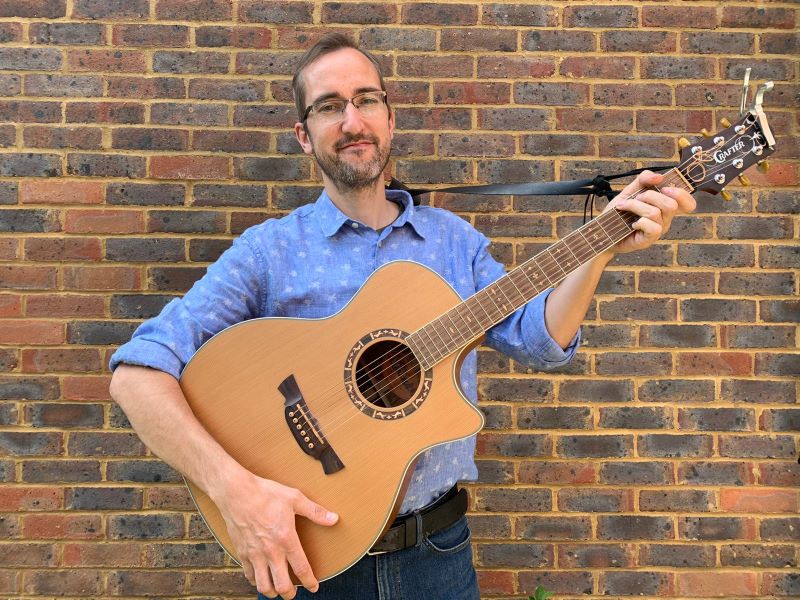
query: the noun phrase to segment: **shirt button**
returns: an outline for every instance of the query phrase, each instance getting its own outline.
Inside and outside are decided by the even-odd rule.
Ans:
[[[356,222],[352,222],[351,225],[351,226],[353,229],[357,229],[359,226],[360,225]]]

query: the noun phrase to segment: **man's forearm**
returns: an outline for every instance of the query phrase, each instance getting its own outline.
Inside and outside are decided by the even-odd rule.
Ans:
[[[223,488],[226,481],[244,470],[210,435],[197,420],[186,401],[178,382],[169,374],[156,370],[123,364],[116,369],[111,384],[111,396],[121,406],[138,435],[151,451],[180,472],[213,498],[216,491]]]
[[[545,308],[545,324],[550,335],[562,348],[566,348],[576,333],[585,317],[603,272],[608,263],[614,256],[610,253],[605,253],[586,263],[566,277],[548,296]]]

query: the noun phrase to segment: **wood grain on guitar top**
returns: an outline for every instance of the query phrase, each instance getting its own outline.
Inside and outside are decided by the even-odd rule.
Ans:
[[[484,423],[482,415],[458,390],[456,372],[462,351],[444,359],[433,367],[429,396],[404,418],[386,420],[370,417],[355,406],[345,389],[345,362],[353,347],[369,332],[385,328],[413,332],[462,301],[440,276],[416,262],[393,262],[376,271],[344,309],[326,319],[261,318],[247,321],[224,330],[203,346],[185,368],[179,383],[196,417],[233,458],[255,474],[297,488],[314,501],[340,514],[336,526],[320,527],[301,517],[296,521],[299,537],[316,576],[323,581],[345,570],[367,552],[395,516],[414,460],[425,448],[476,433]],[[277,388],[292,374],[300,392],[320,431],[345,467],[326,476],[320,462],[302,451],[283,414],[285,398]],[[191,482],[187,482],[198,509],[218,541],[235,560],[235,555],[221,515],[209,498]]]

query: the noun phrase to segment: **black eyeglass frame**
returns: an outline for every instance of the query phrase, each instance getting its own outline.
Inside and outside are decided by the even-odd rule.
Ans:
[[[346,100],[341,112],[342,114],[346,109],[347,105],[352,103],[357,110],[361,110],[353,103],[354,99],[367,94],[380,94],[382,98],[383,103],[388,106],[388,93],[384,90],[371,90],[367,91],[361,92],[348,99],[340,98],[327,98],[313,103],[306,108],[302,117],[301,123],[305,124],[314,107],[332,100]]]

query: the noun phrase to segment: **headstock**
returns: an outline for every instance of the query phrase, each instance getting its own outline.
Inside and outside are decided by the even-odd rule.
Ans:
[[[719,192],[738,176],[745,186],[749,183],[742,174],[747,168],[757,163],[765,165],[765,158],[774,151],[775,141],[762,108],[763,94],[774,86],[771,81],[759,87],[752,108],[745,113],[740,114],[740,120],[732,124],[723,118],[722,123],[725,129],[713,135],[703,132],[706,137],[693,142],[681,139],[679,143],[681,150],[679,171],[694,190],[700,190],[715,194]],[[723,191],[723,195],[727,200],[729,195]]]

